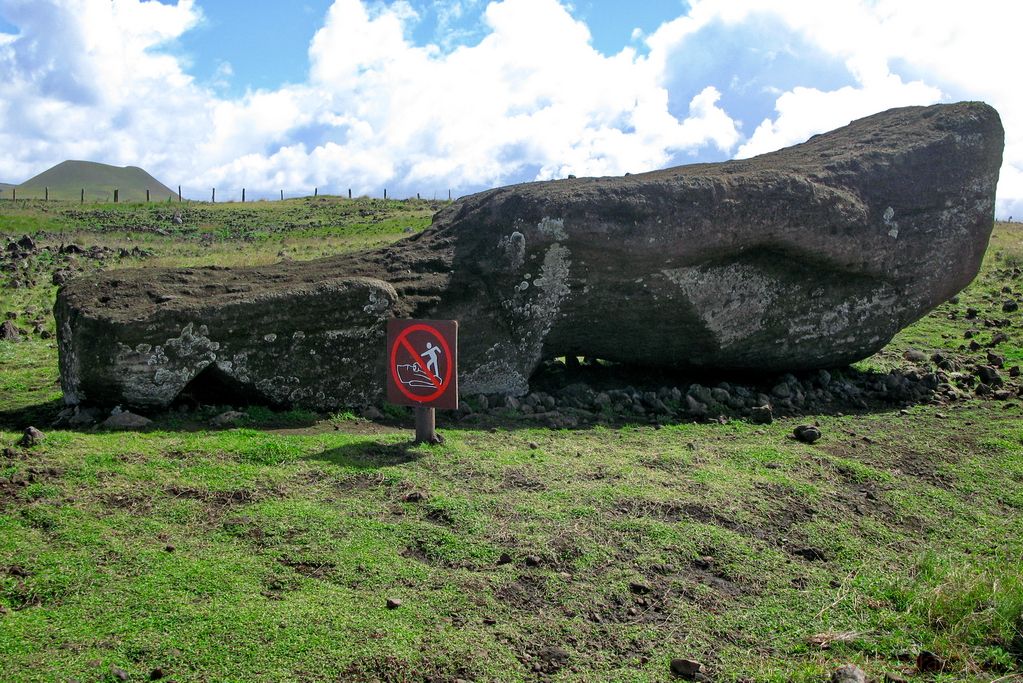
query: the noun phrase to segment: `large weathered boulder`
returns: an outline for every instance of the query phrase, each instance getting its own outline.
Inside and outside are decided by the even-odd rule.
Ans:
[[[652,366],[780,371],[843,365],[876,352],[899,330],[963,288],[977,273],[993,224],[994,197],[1004,140],[998,113],[980,102],[888,110],[780,151],[745,160],[693,165],[622,177],[569,179],[504,187],[466,197],[438,213],[429,230],[378,250],[314,261],[243,269],[210,268],[121,270],[71,282],[59,292],[57,304],[61,377],[66,401],[164,407],[195,381],[251,393],[254,399],[324,408],[370,403],[383,396],[385,320],[391,317],[459,319],[462,393],[523,393],[532,372],[546,357],[573,354]]]

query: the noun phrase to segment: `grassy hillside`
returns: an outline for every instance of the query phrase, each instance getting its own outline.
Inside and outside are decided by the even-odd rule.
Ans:
[[[176,191],[169,188],[138,167],[118,167],[94,162],[69,160],[62,162],[17,186],[18,199],[42,198],[48,186],[50,199],[78,200],[84,188],[86,201],[112,201],[114,188],[119,190],[119,202],[145,202],[147,187],[152,201],[165,201],[172,196],[176,197]]]
[[[245,264],[314,257],[394,240],[428,224],[431,204],[313,198],[251,205],[102,206],[0,205],[0,245],[33,234],[38,252],[0,274],[0,311],[27,334],[20,342],[0,341],[0,681],[451,681],[666,682],[673,657],[699,660],[714,681],[824,681],[839,664],[858,663],[873,681],[1023,681],[1023,415],[1018,383],[1007,368],[1023,361],[1023,313],[1005,302],[1023,299],[1023,225],[998,223],[980,276],[965,291],[898,335],[889,346],[857,366],[881,379],[916,356],[920,371],[946,375],[958,396],[785,417],[763,426],[740,420],[657,420],[625,413],[574,429],[551,429],[536,415],[501,408],[438,416],[445,445],[410,448],[412,418],[404,409],[384,407],[385,417],[243,408],[233,425],[210,424],[227,406],[202,405],[155,415],[150,429],[134,432],[48,426],[59,406],[51,272],[163,265]],[[1002,379],[1017,392],[1000,398],[966,381],[991,351],[1003,357]],[[798,424],[818,424],[823,437],[810,445],[791,438]],[[46,432],[38,446],[17,445],[28,423]],[[72,242],[84,251],[71,260],[51,248]]]

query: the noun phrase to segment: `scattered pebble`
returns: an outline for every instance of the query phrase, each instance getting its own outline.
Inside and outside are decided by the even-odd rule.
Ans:
[[[536,567],[540,566],[541,562],[541,558],[536,555],[527,555],[524,560],[526,566],[532,567]]]
[[[822,435],[820,430],[818,427],[810,425],[799,425],[794,429],[793,434],[796,439],[804,443],[811,444],[820,439]]]
[[[706,556],[702,556],[693,561],[693,565],[699,569],[704,570],[709,570],[713,567],[714,563],[714,558],[708,555]]]
[[[701,674],[702,664],[695,660],[683,658],[676,658],[671,660],[670,665],[670,670],[673,675],[688,680],[696,680],[697,675]]]
[[[152,424],[152,420],[129,411],[122,410],[118,407],[115,407],[111,414],[100,426],[109,429],[123,429],[128,430],[145,428]]]
[[[34,447],[43,441],[45,437],[43,433],[33,426],[29,426],[24,430],[23,435],[19,443],[20,446],[27,448]]]
[[[402,606],[402,600],[398,598],[391,597],[386,599],[386,607],[391,610],[396,609]]]
[[[928,361],[928,355],[922,351],[915,349],[909,349],[902,355],[906,360],[915,363],[922,363]]]
[[[761,406],[756,406],[751,409],[750,421],[755,424],[771,424],[773,421],[773,414],[770,405],[763,405]]]
[[[9,319],[0,326],[0,340],[15,341],[19,341],[21,337],[21,332]]]
[[[830,679],[832,683],[866,683],[866,675],[864,671],[857,666],[852,664],[846,664],[833,671]]]
[[[944,660],[934,653],[923,649],[917,656],[916,661],[917,669],[921,672],[939,672],[943,670],[945,665]]]

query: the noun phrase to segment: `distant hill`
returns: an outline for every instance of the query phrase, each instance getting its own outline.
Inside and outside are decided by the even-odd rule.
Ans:
[[[134,166],[119,167],[93,162],[69,160],[61,163],[16,186],[18,198],[43,198],[48,186],[50,199],[78,200],[84,188],[86,201],[112,201],[114,188],[118,190],[120,202],[141,202],[146,200],[146,188],[150,190],[151,202],[165,201],[171,196],[176,197],[176,193],[142,169]]]
[[[15,187],[15,185],[6,183],[0,183],[0,197],[10,198],[9,190]]]

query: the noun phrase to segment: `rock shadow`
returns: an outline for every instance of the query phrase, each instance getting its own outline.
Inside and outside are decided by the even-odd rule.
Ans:
[[[53,423],[57,416],[66,406],[61,398],[41,403],[5,410],[0,410],[0,428],[15,431],[19,431],[31,425],[42,429]]]
[[[411,440],[405,442],[386,444],[375,441],[365,441],[326,450],[319,453],[303,456],[303,460],[328,462],[335,465],[360,469],[374,469],[413,462],[429,452],[427,446],[415,446]]]

